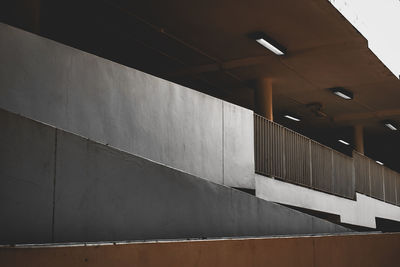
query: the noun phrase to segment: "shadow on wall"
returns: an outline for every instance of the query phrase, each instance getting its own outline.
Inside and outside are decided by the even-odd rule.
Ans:
[[[122,152],[67,132],[0,110],[0,123],[2,127],[0,134],[0,212],[2,216],[0,223],[0,243],[36,243],[82,241],[127,240],[168,239],[246,236],[289,235],[304,234],[349,232],[346,228],[334,224],[255,197],[246,193],[207,181],[182,172],[124,152]]]

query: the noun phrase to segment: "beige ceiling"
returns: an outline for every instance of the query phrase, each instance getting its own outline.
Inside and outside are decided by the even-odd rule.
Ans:
[[[251,1],[213,0],[193,1],[173,0],[167,1],[147,0],[139,3],[130,1],[112,1],[113,6],[117,6],[151,28],[182,46],[189,49],[193,53],[183,52],[172,47],[168,50],[160,44],[151,43],[183,62],[186,66],[170,70],[166,75],[171,79],[194,79],[201,76],[217,87],[227,91],[231,88],[236,102],[249,107],[252,95],[249,82],[260,77],[274,77],[274,93],[275,103],[274,110],[277,114],[289,108],[292,112],[307,113],[305,104],[312,102],[320,102],[325,112],[332,118],[339,117],[334,123],[338,125],[350,125],[364,120],[351,115],[359,113],[365,114],[374,113],[370,116],[373,121],[378,121],[387,117],[373,112],[400,109],[400,82],[367,47],[367,42],[340,14],[327,0],[305,0],[299,1],[287,0]],[[246,36],[253,31],[263,31],[287,48],[288,54],[282,57],[276,56]],[[354,92],[355,96],[354,101],[346,101],[331,94],[326,88],[342,86]],[[310,117],[307,122],[317,124],[322,120]],[[400,114],[389,117],[400,120]],[[204,60],[188,55],[195,54]],[[290,104],[285,104],[285,99],[290,99]],[[345,119],[349,115],[351,120]]]
[[[144,1],[116,0],[61,1],[40,0],[40,33],[44,36],[126,65],[184,85],[248,108],[254,108],[254,80],[263,77],[273,78],[274,120],[296,130],[307,132],[312,136],[322,137],[332,134],[351,136],[351,126],[360,123],[366,126],[366,152],[370,144],[372,153],[387,154],[389,149],[394,156],[400,148],[400,138],[382,125],[382,120],[391,119],[400,123],[400,82],[368,48],[367,40],[326,0],[148,0]],[[249,38],[248,34],[255,31],[262,31],[287,48],[287,55],[280,57],[275,55]],[[354,99],[349,102],[332,94],[327,88],[342,86],[354,92]],[[317,117],[306,104],[319,102],[326,117]],[[286,112],[297,114],[303,118],[300,123],[294,124],[281,117]],[[21,25],[10,16],[9,21]],[[337,143],[337,139],[329,137],[331,141]],[[393,165],[400,165],[393,160]]]

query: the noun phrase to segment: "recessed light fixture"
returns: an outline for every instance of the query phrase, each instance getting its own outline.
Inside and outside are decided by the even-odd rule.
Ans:
[[[335,88],[330,88],[329,90],[336,95],[344,99],[349,100],[353,99],[353,94],[352,92],[341,87],[333,87]]]
[[[394,122],[390,121],[385,121],[383,122],[385,126],[391,130],[395,131],[398,130],[397,127],[396,127]]]
[[[385,126],[386,126],[390,129],[395,131],[396,130],[398,129],[390,123],[386,123]]]
[[[351,144],[341,139],[340,139],[337,141],[345,145],[349,146]]]
[[[285,118],[295,121],[298,121],[296,122],[300,121],[300,119],[295,117],[291,115],[284,115]]]
[[[275,54],[281,56],[286,54],[286,50],[283,46],[279,44],[275,41],[262,32],[254,32],[249,35],[252,39],[256,40],[259,44],[263,46]]]
[[[383,165],[385,164],[379,161],[376,161],[376,163],[378,163],[379,165]]]

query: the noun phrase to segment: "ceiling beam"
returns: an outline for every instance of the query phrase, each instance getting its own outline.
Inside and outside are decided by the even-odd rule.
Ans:
[[[400,116],[400,109],[392,109],[388,110],[385,110],[369,112],[358,113],[344,114],[333,117],[334,122],[342,122],[351,121],[364,120],[374,118],[378,118],[382,119],[387,117],[396,116]]]
[[[173,77],[185,76],[190,75],[204,73],[208,72],[212,72],[228,70],[241,67],[255,65],[259,64],[263,64],[271,60],[271,56],[258,56],[256,57],[250,57],[241,59],[237,59],[219,63],[206,64],[197,66],[190,67],[170,73],[168,76]]]
[[[237,68],[265,64],[270,64],[273,62],[284,62],[288,59],[303,54],[307,54],[322,51],[329,49],[330,53],[333,51],[346,51],[353,50],[368,49],[363,41],[356,39],[349,42],[341,42],[318,46],[314,47],[310,47],[303,49],[295,51],[291,51],[285,58],[277,58],[272,55],[268,55],[249,57],[238,59],[231,60],[223,62],[219,62],[195,66],[186,68],[172,72],[167,75],[170,77],[178,77],[210,72],[225,71]]]

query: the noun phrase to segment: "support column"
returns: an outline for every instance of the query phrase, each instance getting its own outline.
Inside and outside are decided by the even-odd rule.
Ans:
[[[363,154],[364,154],[364,139],[363,130],[363,126],[358,124],[354,126],[354,136],[355,150],[360,153]]]
[[[40,34],[40,20],[41,4],[41,0],[32,0],[28,1],[27,0],[23,1],[26,2],[26,6],[31,12],[30,17],[31,15],[30,21],[31,19],[31,24],[30,26],[33,32],[37,34]]]
[[[0,10],[0,14],[3,18],[5,23],[10,24],[31,32],[38,34],[40,33],[40,22],[41,0],[13,0],[11,1],[5,1],[8,2],[5,6],[4,10]]]
[[[273,121],[273,112],[272,91],[272,80],[269,78],[264,78],[257,80],[255,92],[255,109],[256,113],[266,118],[271,121]]]

